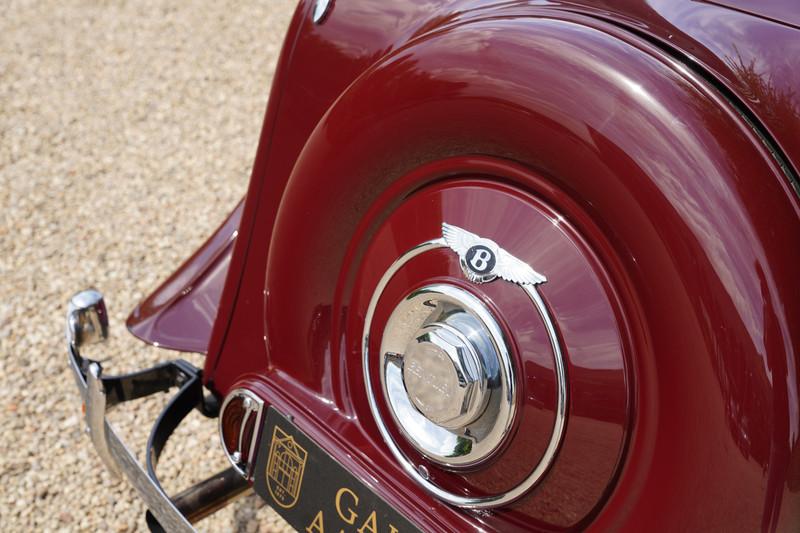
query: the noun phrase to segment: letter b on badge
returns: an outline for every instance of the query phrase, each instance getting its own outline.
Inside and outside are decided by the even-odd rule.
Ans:
[[[473,271],[479,274],[486,274],[492,271],[496,264],[495,254],[487,246],[481,245],[475,245],[468,250],[465,258],[468,265]]]

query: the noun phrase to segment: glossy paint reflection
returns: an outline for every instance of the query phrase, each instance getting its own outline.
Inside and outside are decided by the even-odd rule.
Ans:
[[[133,310],[126,323],[130,332],[146,342],[165,348],[183,351],[205,353],[216,318],[224,282],[226,278],[242,212],[242,202],[231,213],[217,231],[174,273],[157,289]]]
[[[685,54],[730,89],[772,135],[773,139],[783,150],[794,170],[795,177],[800,166],[800,87],[800,30],[797,23],[800,12],[793,1],[749,2],[733,0],[701,2],[662,0],[635,2],[568,2],[605,18],[634,21],[637,28],[678,53]],[[752,16],[748,11],[764,16]]]
[[[542,5],[516,2],[477,7],[478,2],[457,2],[425,21],[430,2],[339,2],[326,23],[311,29],[302,4],[289,40],[293,61],[280,71],[282,98],[272,101],[243,219],[245,242],[237,243],[231,269],[242,276],[229,282],[222,302],[232,310],[230,325],[217,325],[207,376],[221,393],[244,380],[299,421],[331,453],[419,523],[431,529],[564,526],[667,531],[690,528],[791,529],[800,515],[798,470],[797,325],[800,315],[798,206],[784,174],[747,123],[712,86],[646,40],[622,28],[633,26],[684,50],[731,87],[764,122],[793,162],[797,160],[796,120],[790,115],[769,117],[796,72],[776,74],[778,48],[792,49],[791,34],[706,4],[678,2]],[[609,338],[588,333],[600,329],[598,302],[580,297],[581,281],[545,287],[545,297],[569,323],[562,334],[586,336],[586,351],[572,350],[571,384],[592,394],[575,393],[574,413],[585,420],[564,444],[559,461],[549,476],[564,481],[518,506],[485,517],[443,506],[412,483],[383,448],[352,372],[358,357],[358,304],[372,292],[356,280],[376,275],[405,243],[436,231],[424,216],[397,225],[367,253],[367,246],[388,216],[424,187],[458,176],[478,175],[515,186],[554,207],[588,244],[575,252],[597,258],[604,269],[592,272],[606,291],[620,296],[614,320],[628,325],[631,349],[631,416],[626,425],[616,422],[619,400],[613,393],[619,370]],[[552,243],[535,232],[514,232],[515,220],[481,215],[481,205],[471,205],[470,215],[535,257],[553,253]],[[610,446],[621,438],[629,443],[616,475],[607,457],[586,467],[587,447]],[[576,480],[606,480],[615,477],[600,508],[592,490],[575,491]],[[348,9],[380,12],[373,27],[355,27],[342,14]],[[531,383],[530,406],[546,414],[548,386]],[[545,372],[547,360],[531,358],[522,367],[533,375]],[[551,254],[552,268],[568,275],[574,264]],[[755,46],[735,57],[733,35]],[[525,328],[525,342],[536,341],[536,328]],[[547,223],[555,229],[561,223],[556,215]],[[430,208],[438,216],[447,203]]]

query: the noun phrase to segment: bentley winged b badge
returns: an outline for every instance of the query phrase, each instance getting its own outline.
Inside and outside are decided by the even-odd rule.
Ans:
[[[484,238],[458,227],[443,222],[442,231],[444,240],[448,247],[458,254],[463,272],[469,280],[475,283],[486,283],[498,278],[520,285],[537,285],[547,282],[546,277],[532,269],[529,265],[507,252],[490,239]]]

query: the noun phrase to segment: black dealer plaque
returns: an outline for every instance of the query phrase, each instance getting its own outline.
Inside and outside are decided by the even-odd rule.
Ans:
[[[348,531],[363,533],[389,532],[394,533],[418,531],[412,524],[350,473],[276,410],[270,406],[262,432],[260,447],[256,461],[254,477],[254,489],[262,497],[298,531],[313,533]]]

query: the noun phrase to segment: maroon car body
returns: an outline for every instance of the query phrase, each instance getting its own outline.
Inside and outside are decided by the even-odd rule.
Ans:
[[[796,531],[800,526],[800,408],[798,367],[800,348],[800,227],[797,172],[800,167],[800,9],[791,1],[629,1],[335,0],[319,24],[312,20],[317,1],[303,0],[296,10],[280,57],[247,196],[210,240],[129,317],[128,328],[141,339],[174,349],[207,353],[203,384],[221,400],[232,390],[246,389],[283,414],[347,470],[422,530],[767,530]],[[507,245],[551,279],[540,289],[557,325],[566,357],[569,397],[566,428],[555,462],[537,486],[511,504],[491,509],[466,509],[443,503],[411,478],[388,449],[370,409],[361,354],[369,299],[382,275],[406,250],[440,235],[443,221],[463,225]],[[411,449],[405,450],[440,485],[469,496],[507,490],[536,465],[553,422],[556,374],[547,344],[529,319],[530,311],[498,283],[473,288],[461,276],[457,257],[436,251],[387,289],[395,300],[411,289],[442,279],[473,292],[501,314],[518,347],[521,396],[514,436],[492,460],[466,471],[443,469]],[[374,330],[380,333],[390,310],[376,310]]]

